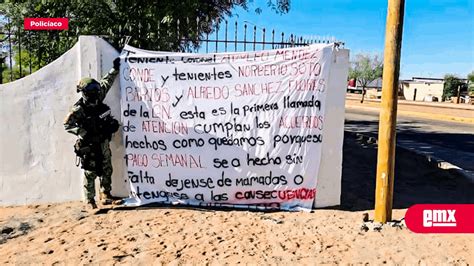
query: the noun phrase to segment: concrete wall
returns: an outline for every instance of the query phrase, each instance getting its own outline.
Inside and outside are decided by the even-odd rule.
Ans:
[[[88,36],[82,36],[77,44],[58,59],[29,76],[7,84],[0,85],[0,120],[2,124],[0,132],[0,205],[9,205],[54,202],[82,199],[82,176],[81,169],[75,166],[75,155],[72,150],[76,137],[64,131],[63,122],[70,108],[79,98],[75,87],[81,76],[97,77],[107,72],[118,53],[106,42],[96,37]],[[106,98],[117,117],[119,113],[119,104],[118,89]],[[120,136],[115,136],[113,145],[114,151],[114,166],[122,162],[117,160],[118,147],[121,142]],[[115,181],[113,193],[123,193],[123,185]],[[113,178],[123,180],[119,175],[124,173],[117,170]],[[100,61],[95,60],[100,57]]]
[[[3,123],[0,132],[0,205],[11,205],[68,201],[82,199],[82,170],[75,166],[75,157],[73,147],[76,137],[66,132],[63,127],[63,121],[70,108],[81,96],[74,91],[79,78],[87,76],[98,79],[112,67],[112,61],[118,54],[116,50],[106,42],[95,36],[81,36],[78,43],[66,53],[56,60],[38,71],[22,79],[0,86],[0,119]],[[349,50],[338,50],[335,55],[328,84],[328,101],[326,107],[325,138],[316,196],[315,207],[322,207],[340,204],[344,112],[344,100],[349,58]],[[116,133],[111,144],[114,172],[112,179],[112,194],[118,196],[128,196],[128,190],[124,168],[122,137],[121,133]],[[112,108],[112,113],[116,118],[120,117],[118,78],[104,101]]]
[[[432,83],[414,82],[410,82],[408,83],[404,83],[402,84],[403,88],[403,91],[405,99],[408,100],[413,101],[415,90],[416,88],[416,101],[423,101],[424,97],[429,95],[437,97],[439,101],[441,101],[443,92],[443,89],[444,83]]]
[[[345,107],[345,97],[349,64],[349,50],[345,49],[335,51],[334,60],[331,69],[328,84],[328,89],[326,99],[326,104],[324,128],[324,139],[322,148],[321,163],[319,171],[317,187],[317,193],[314,207],[322,207],[340,205],[342,169],[342,155],[344,127]]]

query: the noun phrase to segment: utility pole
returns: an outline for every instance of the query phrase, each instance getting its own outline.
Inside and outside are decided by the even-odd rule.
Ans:
[[[384,223],[392,219],[393,190],[394,180],[395,153],[396,135],[396,124],[399,76],[401,46],[403,25],[404,10],[405,0],[388,0],[388,4],[386,24],[383,73],[382,96],[379,125],[378,140],[378,149],[375,202],[375,214],[374,221]]]

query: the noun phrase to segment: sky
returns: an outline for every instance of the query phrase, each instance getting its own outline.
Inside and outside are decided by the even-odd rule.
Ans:
[[[408,79],[414,76],[419,77],[443,77],[446,73],[454,74],[462,78],[466,78],[467,74],[474,70],[474,0],[407,0],[405,4],[405,13],[401,59],[400,78]],[[337,39],[345,42],[345,47],[350,49],[351,57],[359,53],[365,53],[383,55],[386,13],[388,0],[295,0],[291,0],[291,5],[289,13],[281,15],[266,7],[267,0],[254,0],[248,5],[250,10],[246,11],[239,7],[234,9],[230,21],[248,21],[249,26],[256,25],[260,28],[272,29],[287,34],[293,33],[299,36],[333,36]],[[259,15],[254,10],[259,7],[263,10]]]

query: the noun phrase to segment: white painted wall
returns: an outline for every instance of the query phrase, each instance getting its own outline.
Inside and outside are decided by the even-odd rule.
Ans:
[[[69,201],[82,199],[82,170],[75,166],[75,155],[72,147],[76,138],[64,130],[63,121],[70,108],[81,96],[75,92],[76,85],[81,77],[92,77],[98,79],[111,68],[113,60],[119,53],[106,42],[96,36],[81,36],[78,43],[66,53],[56,60],[33,74],[19,80],[0,86],[0,120],[3,124],[0,130],[0,205],[12,205]],[[345,90],[349,58],[349,50],[338,50],[335,55],[328,85],[328,93],[326,109],[325,138],[323,142],[323,151],[316,196],[315,207],[323,207],[336,205],[340,203]],[[127,196],[128,192],[124,170],[122,134],[116,133],[111,144],[114,170],[112,181],[112,194],[118,196]],[[104,101],[111,107],[112,113],[116,118],[120,117],[118,78]]]
[[[3,124],[0,128],[0,205],[52,202],[79,199],[81,182],[79,168],[73,167],[74,161],[71,144],[74,138],[65,134],[62,123],[71,105],[75,100],[75,83],[79,76],[79,46],[77,43],[73,48],[52,63],[48,65],[31,75],[16,81],[0,86],[0,120]]]
[[[328,89],[326,97],[326,104],[322,153],[317,186],[317,195],[313,206],[317,208],[320,207],[334,206],[340,204],[342,173],[342,153],[344,133],[345,103],[345,96],[346,92],[349,63],[349,50],[345,49],[335,50],[333,65],[332,63],[328,84]]]
[[[406,100],[413,101],[414,93],[416,88],[416,101],[423,101],[426,96],[434,96],[438,98],[438,101],[441,101],[443,92],[444,82],[435,83],[413,82],[405,82],[407,83],[402,83],[404,96]]]
[[[11,205],[78,200],[82,198],[82,176],[81,169],[75,166],[75,155],[73,151],[73,145],[76,138],[64,130],[63,122],[71,106],[78,100],[80,95],[76,93],[76,85],[82,76],[98,77],[101,72],[105,74],[111,66],[113,60],[118,54],[108,43],[96,37],[90,36],[81,36],[79,42],[61,57],[31,75],[10,83],[0,85],[0,120],[2,124],[0,132],[0,205]],[[114,109],[114,114],[118,116],[119,103],[118,90],[107,97],[107,103]],[[120,136],[115,136],[112,146],[114,154],[114,166],[119,164],[117,152],[121,141]],[[123,184],[115,182],[112,193],[123,194]],[[123,173],[117,167],[113,177],[114,180],[123,180],[119,175]],[[100,61],[95,59],[101,57]]]

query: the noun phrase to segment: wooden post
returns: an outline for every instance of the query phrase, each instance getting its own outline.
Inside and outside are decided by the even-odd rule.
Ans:
[[[388,0],[388,5],[386,25],[384,56],[382,96],[379,126],[378,141],[378,152],[375,203],[375,215],[374,219],[376,222],[385,223],[392,218],[393,189],[394,179],[396,123],[399,73],[404,11],[405,0]]]

